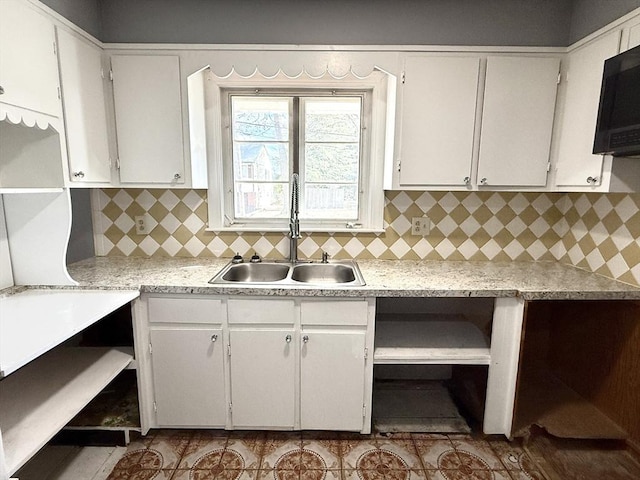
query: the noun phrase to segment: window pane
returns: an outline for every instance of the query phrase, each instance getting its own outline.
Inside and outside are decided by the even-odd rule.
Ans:
[[[361,102],[360,97],[349,97],[351,98],[311,99],[305,99],[305,142],[359,142],[360,136],[360,122]]]
[[[234,140],[257,141],[289,141],[289,99],[274,97],[254,97],[232,96],[232,127]]]
[[[315,184],[305,184],[305,190],[304,207],[301,217],[312,219],[337,219],[354,220],[358,218],[358,202],[357,185]]]
[[[289,187],[287,183],[256,183],[240,182],[235,184],[234,191],[235,218],[284,218],[288,217],[288,203],[287,203]]]
[[[289,175],[289,147],[288,143],[269,143],[247,142],[234,142],[233,146],[234,168],[233,166],[235,180],[287,181]]]
[[[357,183],[359,171],[359,144],[338,144],[332,143],[328,144],[316,143],[314,144],[306,144],[304,157],[305,163],[305,181],[316,182],[320,182]]]

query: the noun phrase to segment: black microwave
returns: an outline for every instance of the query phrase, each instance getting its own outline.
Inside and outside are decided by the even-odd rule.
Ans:
[[[616,156],[633,156],[640,155],[640,45],[605,61],[593,151],[594,154],[610,154]]]

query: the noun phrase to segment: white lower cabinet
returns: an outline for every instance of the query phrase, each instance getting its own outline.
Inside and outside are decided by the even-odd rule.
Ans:
[[[364,400],[366,331],[353,332],[313,330],[303,332],[301,351],[300,400],[300,420],[302,429],[350,430],[357,431],[362,430],[365,413],[365,398]]]
[[[214,427],[234,429],[266,429],[283,430],[314,429],[370,432],[373,363],[373,329],[375,299],[324,299],[289,297],[209,296],[156,294],[146,297],[146,317],[137,330],[136,342],[149,342],[149,354],[140,358],[141,378],[147,379],[140,389],[142,412],[150,418],[149,427]]]
[[[238,330],[231,329],[230,334],[231,353],[230,357],[231,381],[231,415],[234,428],[260,428],[293,429],[295,421],[295,354],[293,342],[293,324],[291,328],[262,330],[258,329]]]
[[[222,427],[226,426],[227,408],[225,381],[225,349],[222,326],[226,321],[224,305],[220,298],[191,297],[184,295],[155,297],[148,298],[148,320],[146,332],[149,344],[148,366],[152,375],[146,375],[152,382],[152,415],[151,427]]]
[[[194,426],[223,427],[226,422],[226,406],[224,386],[224,379],[222,330],[207,328],[179,329],[164,328],[150,328],[150,337],[152,348],[152,362],[157,426]]]

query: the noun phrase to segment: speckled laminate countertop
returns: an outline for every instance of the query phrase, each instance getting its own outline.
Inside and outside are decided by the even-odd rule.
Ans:
[[[272,286],[254,285],[245,286],[208,284],[209,280],[228,263],[228,259],[180,258],[96,257],[69,265],[69,273],[78,282],[80,288],[111,289],[134,288],[149,293],[233,294],[278,296],[282,295],[362,297],[505,297],[521,296],[527,300],[552,299],[640,299],[640,288],[636,287],[570,266],[554,262],[509,262],[357,260],[366,283],[363,287]]]

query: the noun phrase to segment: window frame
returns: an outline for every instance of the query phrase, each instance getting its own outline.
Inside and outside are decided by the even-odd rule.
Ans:
[[[368,184],[369,168],[365,159],[370,157],[369,133],[371,129],[371,89],[332,89],[324,88],[302,89],[298,88],[284,89],[263,88],[263,89],[227,88],[221,90],[222,99],[221,106],[222,121],[228,128],[228,134],[222,138],[223,154],[224,200],[224,216],[228,227],[236,226],[245,229],[267,229],[288,228],[288,217],[280,218],[248,218],[235,216],[235,183],[233,168],[232,96],[262,96],[270,98],[279,97],[289,99],[289,151],[287,184],[294,172],[296,149],[298,153],[298,162],[297,169],[300,176],[300,204],[304,206],[305,186],[306,182],[305,171],[304,145],[305,139],[304,104],[306,100],[316,98],[357,97],[361,99],[360,112],[360,121],[357,194],[358,198],[357,218],[349,219],[315,219],[305,218],[301,212],[300,220],[301,228],[308,231],[326,231],[347,228],[346,224],[363,225],[363,204],[368,197]],[[293,97],[299,98],[299,109],[293,109]],[[297,111],[298,128],[293,128]],[[285,204],[288,208],[288,195]],[[293,146],[297,141],[298,147]]]
[[[367,232],[384,233],[384,189],[385,169],[390,165],[393,153],[395,112],[395,77],[377,68],[369,75],[363,78],[350,74],[338,79],[326,73],[321,77],[311,77],[304,73],[296,77],[288,77],[282,74],[272,77],[264,77],[257,72],[248,78],[233,73],[226,77],[218,77],[209,69],[205,69],[203,79],[204,110],[203,114],[207,164],[208,192],[208,220],[207,231],[222,232],[228,231],[288,232],[288,218],[278,219],[272,222],[251,222],[237,221],[228,215],[228,194],[233,195],[233,185],[228,170],[232,168],[230,110],[228,92],[281,92],[304,91],[306,96],[318,96],[317,91],[340,91],[347,95],[354,92],[367,92],[370,98],[368,110],[367,118],[361,119],[368,124],[361,132],[361,144],[359,190],[359,222],[301,220],[301,231],[306,232]]]

